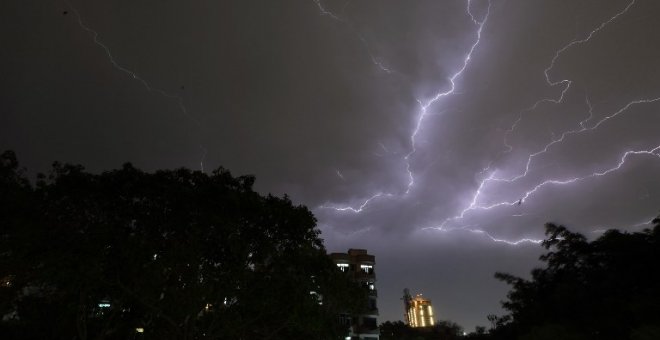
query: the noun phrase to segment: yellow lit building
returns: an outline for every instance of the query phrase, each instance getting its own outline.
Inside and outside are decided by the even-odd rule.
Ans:
[[[423,327],[429,327],[435,325],[435,318],[432,307],[431,300],[424,298],[419,294],[412,298],[407,289],[404,292],[404,302],[406,310],[406,321],[409,326],[414,328]]]

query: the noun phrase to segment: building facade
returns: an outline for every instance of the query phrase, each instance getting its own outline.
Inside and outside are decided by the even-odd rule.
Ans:
[[[435,317],[433,311],[431,300],[424,298],[420,293],[413,298],[410,294],[407,288],[404,290],[404,294],[403,301],[404,299],[405,318],[406,322],[409,326],[414,328],[425,327],[432,327],[435,323]]]
[[[350,336],[346,339],[357,340],[379,340],[377,297],[377,292],[375,284],[376,280],[375,269],[375,256],[368,254],[366,249],[349,249],[347,253],[332,253],[330,256],[339,269],[344,272],[349,273],[352,279],[360,284],[368,291],[369,295],[368,306],[366,314],[358,315],[344,315],[343,317],[350,328]]]

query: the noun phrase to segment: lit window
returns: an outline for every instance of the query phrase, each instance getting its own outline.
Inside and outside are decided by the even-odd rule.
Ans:
[[[1,285],[4,287],[12,287],[12,282],[14,278],[14,275],[7,275],[1,279]]]
[[[136,332],[139,333],[144,333],[144,328],[140,327],[138,327],[137,329],[136,327]]]
[[[310,295],[315,296],[319,305],[321,305],[324,303],[322,302],[323,298],[322,295],[318,293],[315,291],[310,291]]]
[[[349,264],[345,263],[338,263],[337,266],[342,272],[344,272],[348,271],[349,267]]]
[[[360,265],[361,270],[366,273],[371,274],[373,271],[373,266],[371,265]]]

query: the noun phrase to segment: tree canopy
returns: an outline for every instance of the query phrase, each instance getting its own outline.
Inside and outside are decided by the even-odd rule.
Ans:
[[[386,321],[380,325],[380,340],[456,340],[461,338],[463,329],[457,324],[451,321],[442,320],[436,322],[433,326],[418,328],[413,328],[409,326],[402,321],[394,321],[396,322]]]
[[[531,279],[525,279],[498,272],[495,277],[513,286],[502,306],[510,313],[502,317],[488,317],[495,324],[488,338],[499,339],[610,339],[625,340],[660,339],[660,217],[653,220],[654,228],[632,233],[609,230],[593,241],[578,233],[572,232],[563,226],[552,224],[545,225],[547,238],[542,245],[550,251],[540,257],[547,267],[534,269],[531,273]]]
[[[0,277],[3,281],[0,290],[0,338],[47,339],[130,339],[141,337],[159,339],[260,339],[285,338],[329,339],[343,336],[346,330],[336,316],[340,313],[366,305],[359,287],[338,271],[326,254],[314,216],[306,207],[294,205],[287,197],[263,196],[253,191],[254,176],[234,177],[222,167],[210,174],[183,169],[146,173],[127,163],[120,169],[94,174],[87,172],[81,166],[55,163],[49,175],[40,175],[34,186],[28,181],[13,152],[4,152],[0,158]]]

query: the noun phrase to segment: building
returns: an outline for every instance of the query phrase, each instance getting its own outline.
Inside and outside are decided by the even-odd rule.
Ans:
[[[410,294],[407,288],[404,291],[404,298],[403,296],[406,323],[411,327],[415,328],[424,327],[432,327],[435,323],[435,318],[432,307],[431,300],[424,298],[420,293],[413,298]]]
[[[357,315],[343,315],[344,319],[350,328],[350,336],[346,339],[357,340],[379,340],[379,331],[377,319],[378,315],[377,302],[377,291],[375,286],[376,278],[374,269],[375,263],[375,256],[368,254],[366,249],[349,249],[347,253],[333,253],[329,255],[341,271],[349,273],[352,279],[361,284],[369,292],[368,309],[367,314]]]

